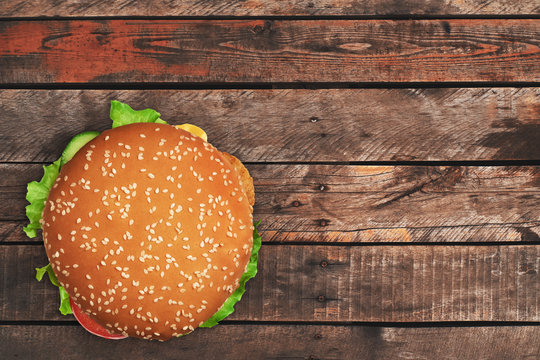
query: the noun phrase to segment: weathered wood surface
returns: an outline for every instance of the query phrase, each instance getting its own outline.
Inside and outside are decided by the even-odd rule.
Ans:
[[[246,294],[228,320],[274,321],[345,321],[392,322],[460,321],[540,321],[539,302],[540,266],[539,245],[465,246],[330,246],[266,245],[261,249],[258,276],[249,282]],[[0,279],[0,321],[34,321],[47,320],[70,321],[73,317],[61,315],[58,310],[59,302],[58,290],[47,281],[37,282],[33,269],[48,263],[43,246],[6,245],[0,247],[0,268],[3,275]]]
[[[539,324],[540,251],[539,166],[380,166],[316,165],[309,162],[412,161],[504,161],[540,159],[540,88],[414,89],[342,89],[326,90],[184,90],[98,91],[0,90],[0,334],[0,358],[195,358],[326,358],[330,359],[457,358],[540,358],[539,326],[455,327],[409,327],[411,322],[500,322],[513,321]],[[522,1],[371,0],[205,1],[104,1],[0,0],[0,85],[10,87],[75,83],[120,87],[183,83],[205,84],[264,83],[278,87],[307,82],[347,87],[347,83],[379,83],[467,82],[506,83],[510,86],[540,81],[540,0]],[[263,245],[258,276],[248,284],[248,292],[224,325],[163,344],[136,341],[108,342],[88,334],[69,317],[59,315],[57,290],[47,282],[36,282],[33,268],[48,263],[39,237],[29,241],[23,234],[25,182],[40,178],[42,164],[56,159],[71,136],[83,131],[109,128],[108,104],[111,99],[126,101],[136,108],[153,107],[174,123],[192,122],[206,129],[214,145],[246,161],[255,179],[257,195],[256,218],[262,220]],[[335,15],[402,18],[408,14],[433,17],[488,15],[531,17],[526,19],[351,20],[316,17]],[[201,19],[38,20],[26,21],[17,18],[41,16],[197,16]],[[266,19],[202,19],[206,16],[270,16]],[[312,17],[308,20],[279,18],[283,15]],[[360,326],[354,322],[372,322],[381,326]],[[405,327],[386,327],[397,322]]]
[[[356,243],[399,243],[403,242],[416,243],[436,243],[487,242],[491,243],[498,242],[527,242],[540,241],[540,222],[536,221],[505,224],[484,224],[477,226],[434,226],[421,228],[407,227],[387,227],[358,229],[346,231],[307,231],[267,230],[263,228],[273,224],[261,224],[259,231],[265,243],[341,243],[345,244]],[[4,244],[11,243],[26,243],[43,241],[40,236],[30,240],[21,229],[27,224],[27,220],[20,221],[0,221],[0,243]]]
[[[256,195],[254,218],[260,219],[265,241],[278,242],[393,242],[540,241],[540,167],[469,167],[310,165],[281,165],[253,164],[248,167],[254,179]],[[40,164],[0,164],[0,220],[25,220],[26,184],[41,177],[42,171]],[[22,222],[0,224],[0,242],[27,241],[20,228],[14,228]]]
[[[79,326],[0,326],[0,350],[6,358],[31,359],[39,360],[55,358],[66,359],[127,358],[135,360],[145,360],[159,354],[160,359],[196,358],[205,359],[349,359],[478,359],[486,360],[513,359],[538,359],[540,355],[540,329],[534,326],[453,328],[445,327],[411,328],[387,327],[299,325],[251,325],[223,325],[210,329],[200,329],[186,337],[171,340],[165,343],[149,342],[133,339],[118,341],[108,341],[89,335]]]
[[[172,123],[190,122],[204,128],[209,136],[210,142],[220,149],[234,154],[244,162],[307,161],[480,160],[540,160],[540,88],[447,88],[443,89],[353,89],[307,90],[294,89],[270,90],[0,90],[0,161],[29,161],[52,162],[59,156],[71,137],[85,130],[102,130],[110,128],[109,109],[111,100],[116,99],[126,102],[137,109],[149,107],[159,110],[163,118]]]
[[[540,81],[540,22],[536,20],[453,19],[449,20],[417,20],[413,21],[361,20],[183,20],[25,21],[3,22],[0,28],[0,79],[1,83],[160,82],[432,82],[457,81],[493,81],[497,82]]]
[[[525,15],[540,13],[540,2],[536,0],[519,1],[511,0],[498,0],[480,3],[473,0],[452,1],[442,0],[416,0],[404,1],[382,0],[365,0],[360,2],[352,0],[294,0],[284,1],[262,0],[241,1],[237,0],[220,0],[209,2],[202,2],[194,0],[153,0],[141,2],[114,0],[106,2],[93,0],[83,2],[72,0],[65,1],[43,0],[34,1],[20,0],[3,0],[0,4],[0,17],[75,16],[270,16],[283,15],[287,16],[302,15],[322,16],[335,15],[404,15],[408,14],[433,15]]]

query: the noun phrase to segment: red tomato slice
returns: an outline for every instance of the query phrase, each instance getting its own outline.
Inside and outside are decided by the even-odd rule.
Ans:
[[[127,338],[127,336],[120,334],[115,334],[111,333],[105,328],[100,325],[93,320],[76,305],[70,297],[70,303],[72,311],[74,316],[83,328],[84,328],[89,332],[97,336],[108,339],[118,340]]]

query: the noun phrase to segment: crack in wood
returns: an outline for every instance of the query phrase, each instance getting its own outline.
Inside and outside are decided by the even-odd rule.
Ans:
[[[421,192],[429,185],[438,184],[442,185],[445,188],[451,188],[454,184],[458,183],[463,176],[463,171],[464,171],[461,167],[454,166],[450,167],[447,167],[442,174],[434,178],[432,178],[401,192],[396,195],[392,194],[392,195],[385,196],[384,201],[377,203],[375,206],[376,209],[380,209],[384,207],[388,206],[402,199],[410,196],[416,193]]]

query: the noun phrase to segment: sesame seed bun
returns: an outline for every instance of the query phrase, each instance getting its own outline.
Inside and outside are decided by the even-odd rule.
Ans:
[[[164,340],[190,332],[212,316],[237,287],[248,263],[252,248],[252,205],[244,188],[252,188],[251,177],[238,171],[239,165],[205,141],[183,130],[164,124],[139,123],[107,130],[84,146],[61,170],[46,202],[42,220],[43,236],[48,257],[56,275],[74,302],[95,321],[112,332],[140,338]]]

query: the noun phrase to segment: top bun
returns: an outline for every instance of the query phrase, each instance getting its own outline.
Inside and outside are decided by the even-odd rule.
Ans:
[[[94,320],[111,332],[140,338],[165,340],[192,331],[213,315],[238,286],[249,260],[252,248],[252,209],[234,165],[209,143],[183,130],[164,124],[138,123],[107,130],[80,149],[69,162],[63,166],[46,202],[42,220],[43,236],[48,257],[56,275],[74,302]]]

